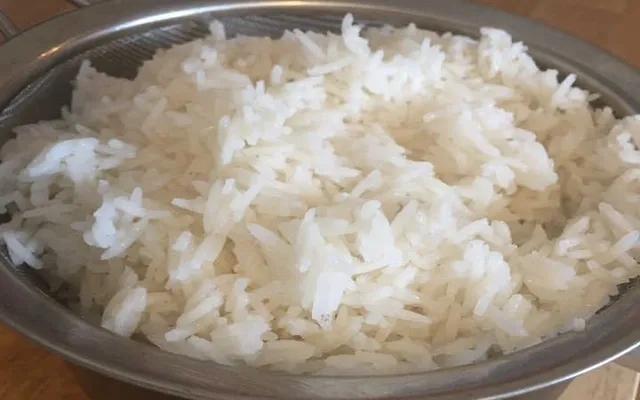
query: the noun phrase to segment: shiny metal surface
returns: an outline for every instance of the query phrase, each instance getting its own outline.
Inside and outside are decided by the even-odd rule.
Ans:
[[[118,381],[84,368],[70,365],[70,368],[77,381],[91,400],[169,400],[185,400],[185,399],[152,391]],[[509,400],[557,400],[567,388],[569,381],[567,381],[556,385],[533,392],[518,396],[512,397]],[[288,398],[298,398],[293,395]]]
[[[88,6],[92,4],[93,3],[87,0],[65,0],[69,3],[76,6],[77,7],[84,7]],[[95,3],[95,2],[96,1],[92,2]]]
[[[10,19],[0,10],[0,34],[3,39],[7,40],[16,35],[19,31]]]
[[[222,19],[230,33],[277,35],[284,27],[323,30],[338,28],[341,14],[352,11],[361,22],[402,24],[414,22],[421,27],[476,36],[480,26],[496,26],[507,30],[528,45],[533,56],[543,65],[578,74],[580,85],[603,94],[604,100],[620,115],[640,112],[640,73],[608,54],[579,40],[524,19],[459,0],[402,0],[292,1],[113,0],[56,18],[14,38],[0,48],[0,144],[10,136],[12,126],[58,116],[61,106],[69,102],[72,80],[82,59],[90,58],[100,70],[119,76],[132,77],[140,64],[159,48],[205,35],[207,22],[214,18]],[[584,332],[567,334],[521,352],[475,365],[421,374],[371,377],[304,377],[269,373],[241,367],[231,368],[169,354],[147,345],[116,336],[79,319],[64,307],[65,299],[74,294],[64,290],[52,291],[44,277],[10,263],[3,255],[0,270],[0,320],[27,336],[64,356],[73,363],[112,378],[174,396],[195,399],[495,399],[514,396],[566,381],[579,374],[611,361],[638,346],[640,337],[640,289],[632,285],[624,288],[625,293],[592,319]]]

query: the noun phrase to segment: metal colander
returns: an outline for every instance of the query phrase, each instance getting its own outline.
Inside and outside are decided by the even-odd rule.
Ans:
[[[481,26],[493,26],[505,29],[527,44],[533,57],[544,66],[578,74],[578,84],[603,95],[602,100],[620,115],[640,113],[640,74],[611,55],[564,34],[508,14],[459,0],[420,0],[282,1],[112,0],[58,17],[21,34],[0,47],[0,146],[10,137],[14,126],[59,117],[62,106],[70,103],[73,80],[82,60],[89,59],[98,70],[115,76],[132,78],[141,64],[152,56],[156,50],[204,36],[212,19],[221,19],[230,35],[240,34],[277,36],[285,29],[339,30],[343,13],[352,12],[365,24],[403,24],[414,22],[420,27],[475,36]],[[2,250],[0,272],[0,320],[77,364],[113,378],[157,391],[192,399],[409,399],[506,398],[564,381],[614,359],[640,344],[640,309],[634,306],[640,299],[640,290],[631,283],[620,287],[621,294],[591,320],[584,332],[567,334],[520,352],[474,365],[420,374],[367,377],[308,377],[274,374],[243,367],[227,367],[170,354],[150,346],[113,335],[78,318],[63,305],[76,294],[28,268],[13,265]],[[15,32],[10,22],[0,14],[0,32],[11,34]],[[74,5],[85,6],[86,2],[75,0]]]

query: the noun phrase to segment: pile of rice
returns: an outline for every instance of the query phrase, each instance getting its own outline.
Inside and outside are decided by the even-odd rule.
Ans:
[[[583,329],[587,320],[617,292],[616,286],[640,274],[636,257],[640,256],[640,116],[616,120],[610,108],[594,109],[589,103],[597,97],[574,86],[574,74],[560,80],[556,70],[540,71],[521,44],[499,29],[482,29],[480,39],[431,32],[414,27],[362,29],[347,15],[340,34],[288,31],[279,39],[239,36],[227,40],[221,23],[212,23],[209,37],[162,51],[143,65],[134,81],[105,76],[86,63],[80,69],[71,105],[60,119],[20,127],[1,151],[0,207],[13,217],[0,231],[13,262],[46,271],[77,287],[84,315],[99,311],[103,327],[123,336],[140,336],[167,351],[226,364],[241,363],[283,371],[325,373],[348,370],[369,373],[416,369],[427,370],[466,364],[530,346],[562,332]]]

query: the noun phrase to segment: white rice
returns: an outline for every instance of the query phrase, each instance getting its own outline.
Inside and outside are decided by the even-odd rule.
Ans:
[[[636,260],[640,253],[640,116],[615,119],[611,110],[591,108],[592,94],[574,87],[575,75],[559,80],[557,71],[540,71],[523,46],[501,30],[483,29],[479,40],[421,30],[414,26],[364,30],[345,17],[341,34],[286,32],[279,40],[241,36],[226,40],[221,23],[212,24],[212,36],[157,53],[132,81],[108,77],[84,63],[78,75],[72,103],[62,120],[23,126],[1,152],[0,206],[14,217],[0,231],[13,262],[50,270],[78,288],[83,309],[102,313],[102,326],[124,336],[141,335],[165,350],[227,364],[241,362],[283,371],[329,373],[345,369],[369,373],[411,368],[434,369],[479,361],[496,352],[509,353],[569,330],[578,330],[617,291],[616,286],[640,274]]]

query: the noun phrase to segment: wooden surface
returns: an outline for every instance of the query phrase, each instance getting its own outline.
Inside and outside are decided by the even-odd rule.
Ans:
[[[574,380],[558,400],[632,400],[636,399],[640,378],[640,374],[615,364],[611,364],[583,376]]]
[[[483,3],[528,16],[549,25],[562,29],[608,50],[640,68],[640,47],[637,42],[640,38],[640,0],[477,0]],[[0,400],[89,400],[79,387],[61,359],[0,326]],[[595,371],[574,381],[560,400],[632,400],[635,396],[639,375],[622,367],[611,365]],[[64,0],[0,0],[0,8],[8,14],[20,28],[25,28],[56,14],[71,9]]]

